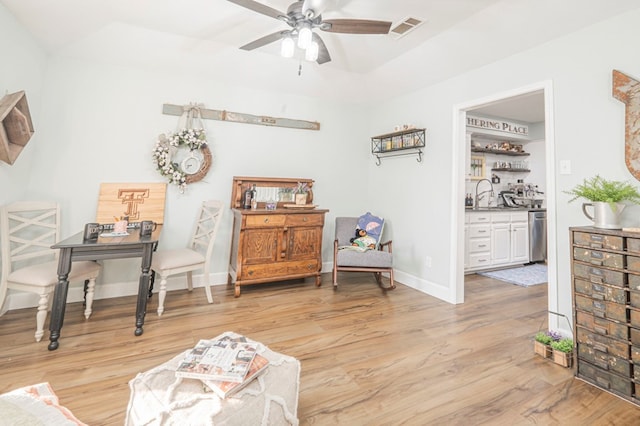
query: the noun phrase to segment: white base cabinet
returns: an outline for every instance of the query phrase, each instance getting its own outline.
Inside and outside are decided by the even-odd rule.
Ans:
[[[467,212],[465,222],[465,271],[473,271],[525,263],[529,262],[528,225],[528,212],[524,211],[516,212]]]

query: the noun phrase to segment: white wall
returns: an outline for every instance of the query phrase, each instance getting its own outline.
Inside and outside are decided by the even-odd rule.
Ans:
[[[0,205],[20,198],[27,187],[30,177],[29,173],[36,144],[42,139],[40,130],[37,121],[40,116],[40,104],[42,87],[45,70],[46,56],[33,39],[6,9],[0,3],[0,50],[2,57],[0,68],[0,98],[8,93],[13,93],[23,90],[25,91],[31,115],[34,122],[35,133],[12,166],[0,161]]]
[[[389,218],[393,225],[394,248],[400,280],[435,295],[447,295],[454,284],[449,280],[450,254],[454,243],[450,231],[456,217],[450,210],[453,197],[458,197],[457,190],[451,183],[451,170],[457,159],[453,159],[453,109],[456,105],[547,80],[552,80],[554,94],[556,159],[572,161],[572,175],[556,175],[557,211],[557,227],[551,231],[557,233],[557,247],[549,248],[557,252],[558,307],[567,316],[571,312],[568,227],[591,224],[582,214],[579,203],[567,205],[568,196],[563,193],[585,178],[598,173],[610,179],[633,180],[624,163],[624,106],[611,96],[611,69],[617,69],[637,78],[640,74],[640,57],[635,54],[635,41],[640,39],[639,9],[525,52],[375,107],[370,120],[370,132],[379,133],[392,127],[394,123],[410,121],[427,128],[427,144],[425,162],[418,165],[407,159],[401,159],[378,168],[370,165],[370,186],[373,205]],[[633,206],[625,214],[627,224],[640,225],[639,207]],[[427,257],[432,258],[432,268],[425,267]],[[461,198],[457,203],[463,210],[463,202]]]

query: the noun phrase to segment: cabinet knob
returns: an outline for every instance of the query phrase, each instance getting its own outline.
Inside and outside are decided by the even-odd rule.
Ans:
[[[307,222],[308,220],[307,216],[306,218],[305,216],[303,219],[303,222]]]
[[[269,218],[265,218],[264,221],[264,223],[268,223],[269,222]]]

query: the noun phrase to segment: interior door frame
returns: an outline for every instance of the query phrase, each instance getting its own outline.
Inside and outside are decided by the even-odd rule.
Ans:
[[[451,189],[453,196],[451,202],[451,211],[455,213],[451,231],[452,235],[450,281],[451,282],[449,300],[453,303],[464,303],[464,226],[465,210],[464,205],[460,200],[464,200],[465,188],[466,117],[468,111],[514,97],[540,91],[544,93],[546,191],[548,264],[548,311],[558,312],[557,246],[556,203],[556,175],[555,144],[553,102],[553,88],[551,80],[546,80],[537,83],[457,104],[453,108],[453,141]],[[560,329],[558,316],[549,312],[548,321],[550,329]]]

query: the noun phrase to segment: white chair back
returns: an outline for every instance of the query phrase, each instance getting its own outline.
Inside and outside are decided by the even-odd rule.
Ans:
[[[0,210],[0,248],[2,252],[2,272],[0,284],[0,308],[3,303],[6,295],[8,277],[11,272],[26,266],[57,259],[58,251],[49,248],[58,241],[60,230],[59,218],[60,214],[59,204],[52,202],[30,201],[32,202],[16,202],[3,206]]]
[[[205,258],[207,263],[210,262],[214,244],[221,221],[222,210],[222,202],[218,200],[203,201],[199,217],[196,219],[189,248],[202,254]]]

